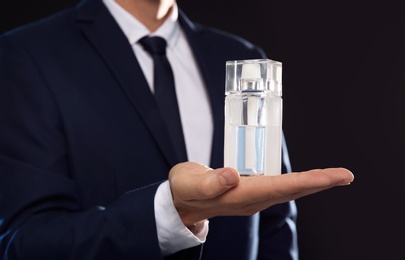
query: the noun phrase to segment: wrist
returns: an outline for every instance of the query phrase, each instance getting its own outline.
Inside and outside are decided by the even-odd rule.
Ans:
[[[204,225],[207,220],[203,220],[203,221],[198,222],[192,225],[186,227],[191,231],[194,235],[200,234],[204,227]]]

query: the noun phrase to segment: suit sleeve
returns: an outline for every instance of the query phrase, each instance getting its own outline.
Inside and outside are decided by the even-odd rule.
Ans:
[[[259,238],[259,244],[258,259],[267,260],[287,259],[296,260],[298,259],[298,250],[296,228],[296,222],[297,212],[294,200],[289,202],[275,205],[261,212],[260,211]],[[291,168],[286,143],[283,135],[282,162],[282,170],[283,174],[291,172]]]
[[[0,253],[3,259],[161,259],[154,218],[154,196],[159,183],[128,192],[109,205],[102,205],[84,209],[81,202],[80,185],[69,175],[68,150],[65,140],[63,125],[58,106],[46,84],[45,80],[35,63],[23,49],[6,37],[1,37],[0,42]]]

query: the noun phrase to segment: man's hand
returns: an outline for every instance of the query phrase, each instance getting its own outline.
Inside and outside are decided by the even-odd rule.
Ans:
[[[273,176],[240,177],[237,171],[232,168],[224,168],[212,169],[200,164],[188,162],[175,165],[169,173],[169,180],[173,196],[174,204],[184,224],[189,227],[194,225],[203,220],[218,216],[241,216],[250,215],[276,204],[285,202],[337,186],[348,185],[353,181],[354,177],[352,173],[348,170],[343,168],[338,168],[320,169],[302,172],[298,172]]]

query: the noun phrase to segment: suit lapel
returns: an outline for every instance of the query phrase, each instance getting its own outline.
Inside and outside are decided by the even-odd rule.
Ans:
[[[242,40],[238,42],[235,37],[233,41],[230,37],[219,37],[221,33],[215,33],[204,27],[193,23],[187,18],[180,9],[179,16],[179,20],[182,27],[185,32],[196,59],[205,83],[209,97],[213,116],[214,130],[210,166],[215,168],[219,167],[223,167],[224,118],[225,80],[225,63],[229,60],[254,59],[265,58],[264,54],[249,43]]]
[[[208,94],[212,111],[214,128],[212,147],[211,154],[210,166],[215,168],[219,167],[223,167],[223,151],[224,129],[224,100],[225,96],[224,92],[225,76],[225,61],[222,54],[218,51],[212,41],[207,41],[207,39],[196,25],[189,20],[181,10],[179,10],[179,21],[182,27],[185,32],[196,59],[204,81]]]
[[[102,58],[111,71],[126,94],[133,107],[145,124],[170,165],[178,163],[165,126],[164,125],[155,100],[150,90],[139,64],[127,39],[101,0],[89,0],[81,3],[77,8],[77,18],[78,24],[85,36],[90,42]]]

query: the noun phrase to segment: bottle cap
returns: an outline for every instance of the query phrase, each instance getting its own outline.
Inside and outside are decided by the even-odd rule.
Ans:
[[[225,94],[236,94],[246,92],[265,92],[274,95],[281,96],[282,90],[282,63],[280,62],[268,59],[256,59],[252,60],[242,60],[226,61],[226,71]]]

